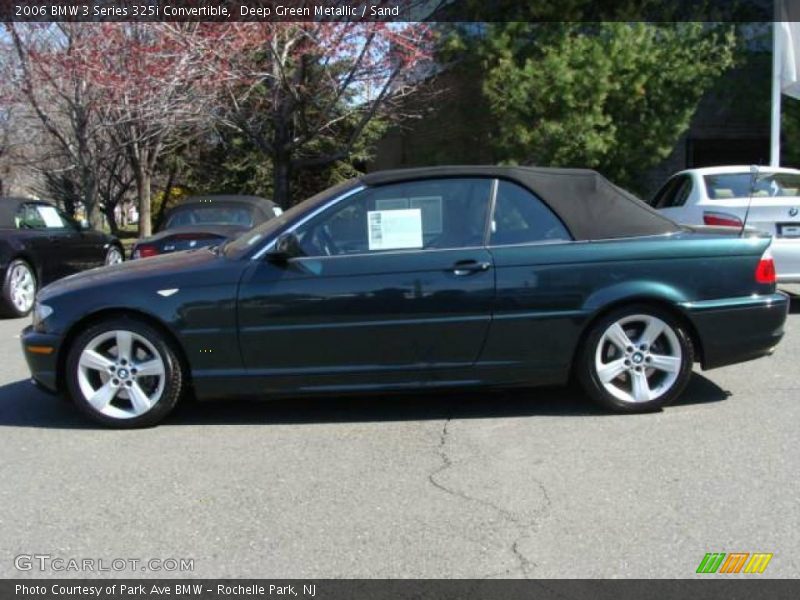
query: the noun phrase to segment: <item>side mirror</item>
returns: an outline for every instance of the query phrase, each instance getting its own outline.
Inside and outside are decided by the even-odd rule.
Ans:
[[[79,222],[79,229],[83,231],[89,230],[91,228],[89,222],[85,219],[81,219]]]
[[[294,233],[287,233],[278,237],[274,246],[266,255],[269,260],[280,263],[284,263],[293,258],[304,254],[298,238]]]

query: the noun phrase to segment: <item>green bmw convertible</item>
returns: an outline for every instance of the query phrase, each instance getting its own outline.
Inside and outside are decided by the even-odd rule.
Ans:
[[[22,334],[22,345],[36,385],[68,396],[86,415],[109,426],[128,427],[152,425],[163,419],[186,393],[203,400],[243,396],[270,397],[352,393],[381,394],[398,391],[516,385],[520,394],[535,396],[532,386],[579,380],[591,398],[614,411],[633,412],[656,410],[679,398],[697,362],[706,370],[769,355],[782,338],[789,300],[777,290],[768,234],[727,228],[682,228],[591,170],[464,166],[372,173],[321,193],[226,244],[93,270],[52,283],[38,294],[31,325]]]

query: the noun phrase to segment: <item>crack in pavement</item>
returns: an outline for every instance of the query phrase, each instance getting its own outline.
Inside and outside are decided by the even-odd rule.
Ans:
[[[484,578],[506,575],[518,570],[523,577],[527,577],[538,565],[523,554],[519,547],[520,542],[528,537],[528,529],[535,526],[540,519],[548,512],[551,506],[551,500],[545,486],[540,480],[533,478],[533,482],[540,488],[544,500],[542,506],[528,519],[521,518],[513,512],[487,500],[470,495],[461,490],[449,487],[437,480],[438,476],[452,467],[454,463],[447,452],[446,448],[449,437],[449,427],[452,421],[452,416],[448,416],[443,424],[437,449],[442,465],[430,472],[428,478],[430,484],[440,491],[456,498],[488,508],[496,512],[505,520],[518,530],[518,535],[511,544],[510,551],[518,564],[516,568],[510,568],[503,572],[486,574]]]

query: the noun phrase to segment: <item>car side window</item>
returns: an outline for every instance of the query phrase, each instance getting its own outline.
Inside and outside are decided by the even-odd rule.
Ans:
[[[566,228],[554,213],[538,198],[532,193],[518,185],[504,181],[499,181],[494,212],[491,225],[490,246],[496,246],[553,241],[568,241],[572,239]]]
[[[16,219],[17,227],[20,229],[46,229],[46,224],[44,220],[37,209],[37,205],[33,204],[21,204],[17,212]]]
[[[693,184],[691,177],[687,175],[680,175],[669,180],[659,191],[654,197],[651,204],[655,209],[670,208],[676,208],[684,205],[692,192]]]
[[[672,207],[679,207],[684,206],[693,190],[693,182],[691,176],[683,176],[683,182],[675,195]]]
[[[55,207],[49,204],[31,203],[25,203],[20,206],[15,217],[15,222],[18,229],[63,229],[71,227],[70,223],[64,215]]]
[[[679,182],[679,177],[673,177],[666,182],[658,191],[649,202],[650,205],[655,208],[662,208],[666,205],[668,206]]]
[[[461,178],[424,180],[373,187],[348,198],[295,230],[302,250],[306,256],[325,256],[354,254],[396,250],[461,248],[483,245],[492,183],[490,179]]]
[[[688,175],[684,175],[677,178],[677,185],[673,188],[675,192],[665,199],[663,204],[656,208],[675,208],[683,206],[686,202],[692,190],[692,179]]]
[[[28,212],[26,204],[21,204],[18,208],[14,217],[15,225],[17,229],[28,229],[33,228],[32,224],[28,221]]]

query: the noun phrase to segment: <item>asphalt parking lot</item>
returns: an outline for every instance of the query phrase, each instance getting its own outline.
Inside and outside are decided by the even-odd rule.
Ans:
[[[800,576],[800,453],[797,448],[800,419],[800,299],[794,303],[786,337],[773,357],[696,375],[682,401],[657,415],[612,416],[595,409],[577,392],[564,389],[465,395],[182,405],[163,425],[150,430],[112,431],[94,427],[64,402],[32,388],[16,336],[28,320],[0,320],[0,577],[81,576],[71,572],[17,571],[13,557],[38,553],[66,559],[194,559],[190,574],[131,570],[83,575],[301,578],[314,577],[571,577],[690,577],[706,552],[774,552],[764,577]]]

